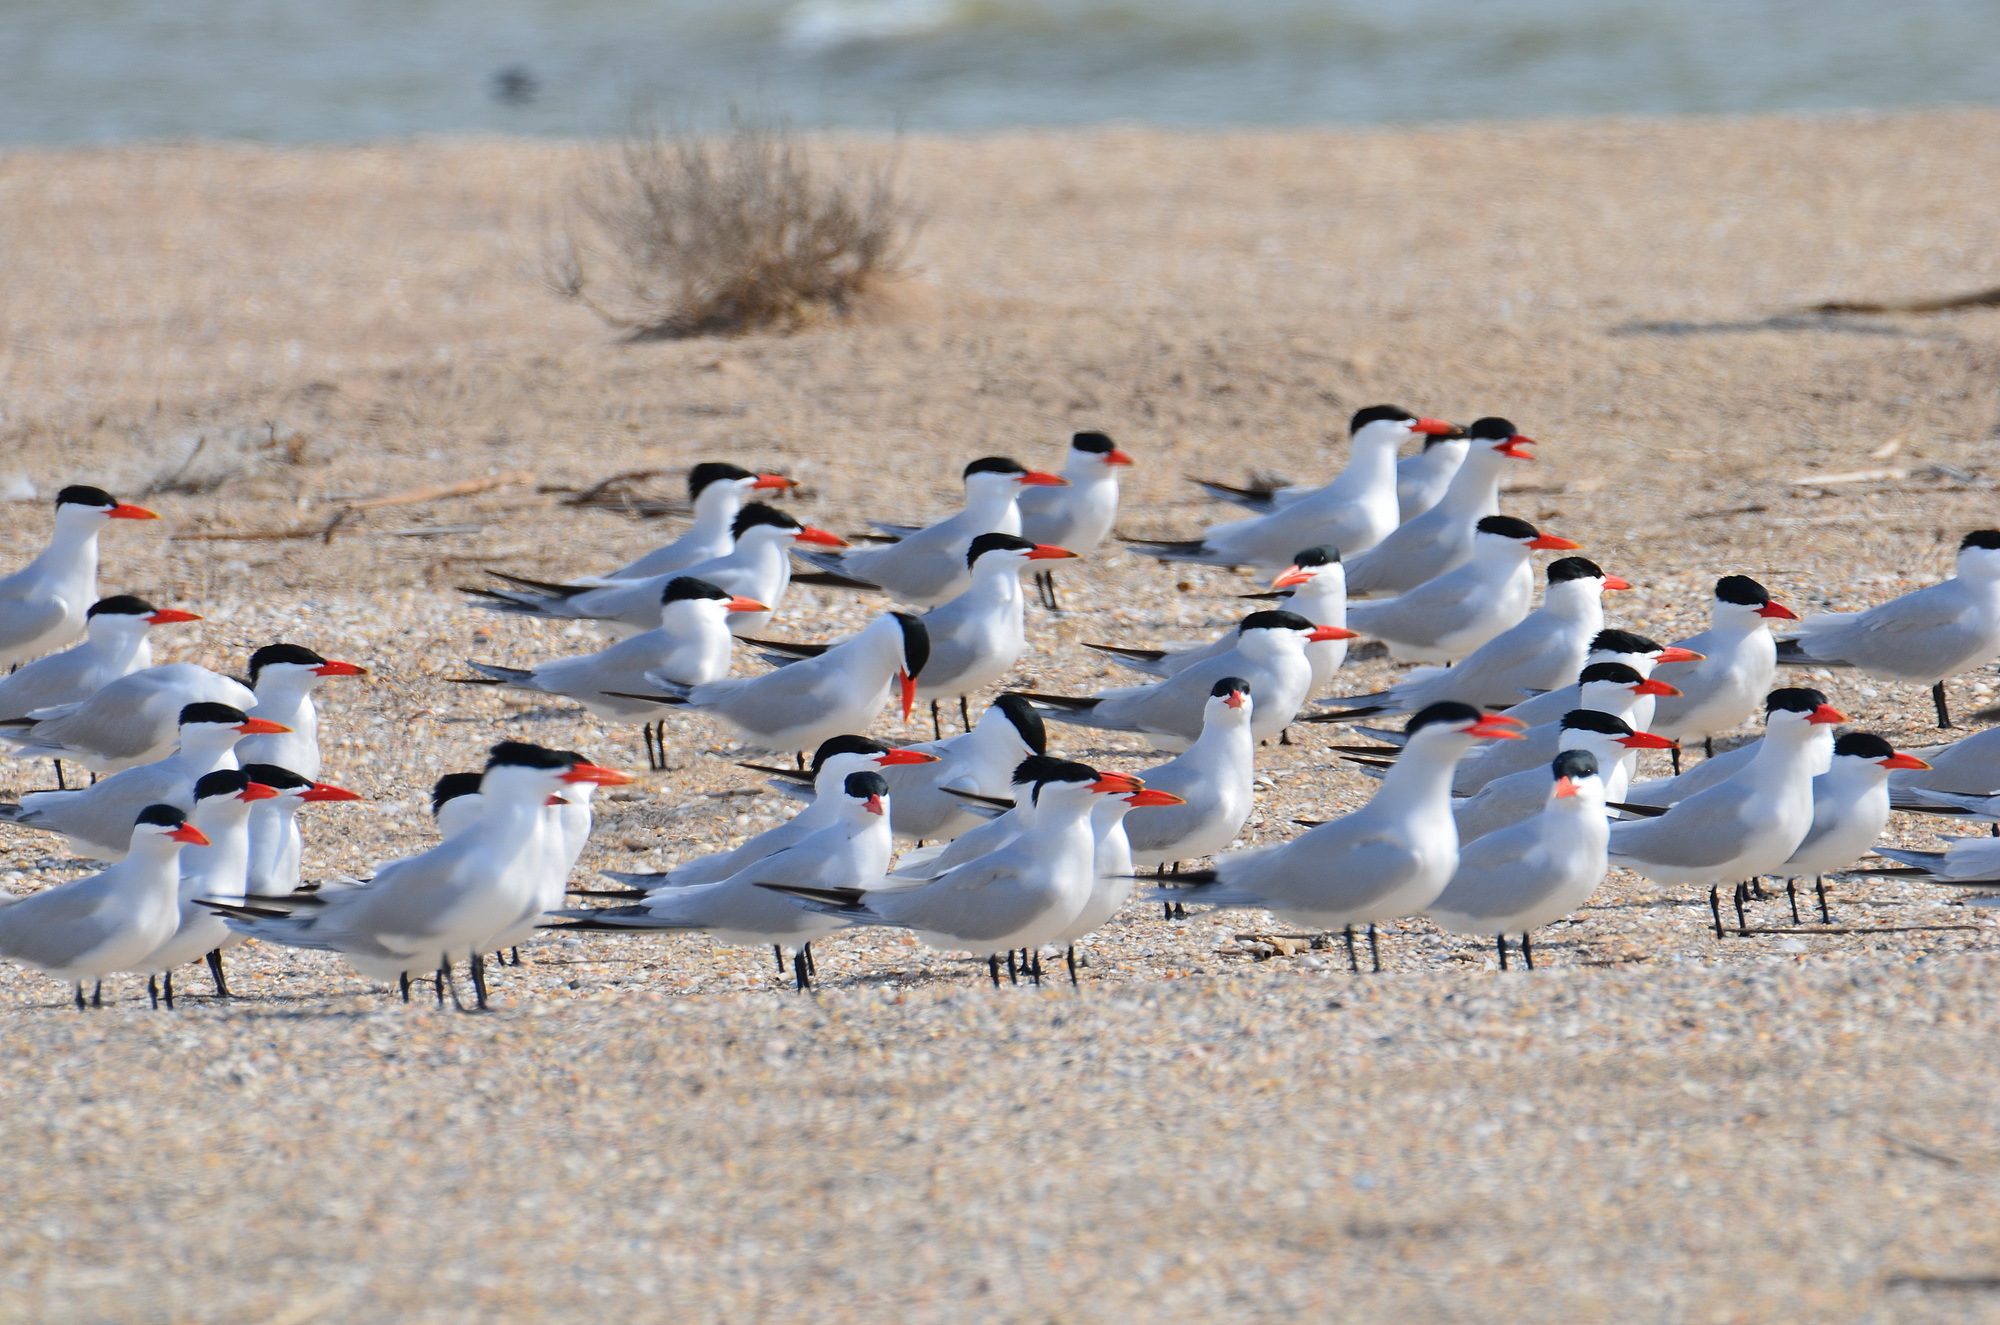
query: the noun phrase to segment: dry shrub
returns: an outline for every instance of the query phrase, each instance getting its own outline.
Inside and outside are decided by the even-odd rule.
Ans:
[[[547,250],[544,280],[558,294],[586,305],[614,326],[631,329],[634,341],[771,329],[793,330],[828,315],[844,314],[870,285],[896,272],[914,233],[917,218],[894,186],[894,162],[837,175],[816,160],[791,127],[734,118],[725,132],[713,136],[644,125],[583,175],[568,218]]]

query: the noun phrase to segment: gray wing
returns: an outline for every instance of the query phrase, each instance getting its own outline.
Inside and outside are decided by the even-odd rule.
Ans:
[[[27,645],[42,638],[61,625],[68,612],[68,605],[60,598],[31,599],[21,598],[0,599],[0,647]]]
[[[114,894],[93,877],[23,897],[0,909],[0,954],[36,965],[57,969],[67,966],[103,943],[117,920]]]
[[[1702,868],[1724,864],[1739,855],[1751,829],[1741,818],[1743,796],[1737,789],[1717,784],[1682,801],[1662,816],[1612,825],[1609,850],[1614,854],[1681,868]]]
[[[949,934],[976,942],[1013,933],[1039,909],[1040,899],[1029,891],[1010,887],[1020,863],[1004,850],[978,859],[917,887],[870,892],[863,901],[872,912],[897,925]]]

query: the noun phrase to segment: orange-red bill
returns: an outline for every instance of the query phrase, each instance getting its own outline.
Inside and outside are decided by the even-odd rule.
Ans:
[[[916,680],[906,672],[899,671],[897,677],[900,693],[902,720],[907,723],[913,710],[916,698],[917,684]]]
[[[1075,558],[1078,554],[1063,548],[1052,545],[1038,544],[1026,554],[1028,560]]]
[[[1159,807],[1187,804],[1183,798],[1163,790],[1151,789],[1143,789],[1126,797],[1128,804],[1134,808]]]
[[[1359,633],[1345,628],[1336,626],[1317,626],[1305,637],[1307,642],[1318,642],[1359,638]]]
[[[151,520],[161,518],[158,514],[146,508],[128,503],[116,503],[108,513],[109,518],[118,519]],[[202,844],[206,844],[205,838]]]
[[[588,763],[577,763],[561,776],[561,780],[570,783],[593,783],[606,786],[627,784],[635,780],[633,776],[622,771]]]
[[[1653,733],[1635,732],[1615,739],[1617,743],[1631,749],[1673,749],[1676,744],[1673,740]]]
[[[1630,582],[1618,576],[1608,574],[1603,581],[1603,588],[1607,591],[1613,591],[1628,590],[1632,588]]]
[[[235,726],[236,730],[245,735],[258,734],[282,734],[292,732],[292,728],[267,719],[255,718],[247,718],[244,722]]]
[[[1923,770],[1933,767],[1917,756],[1900,751],[1879,762],[1882,767],[1889,769]]]
[[[318,675],[328,677],[350,677],[367,675],[367,669],[359,665],[339,660],[329,660],[311,669]]]
[[[1526,545],[1531,549],[1546,550],[1578,550],[1582,544],[1564,537],[1550,534],[1540,534]]]
[[[1576,783],[1567,775],[1558,779],[1555,785],[1554,795],[1558,798],[1569,797],[1578,794],[1579,789]]]
[[[764,612],[770,610],[767,606],[756,600],[738,594],[727,601],[726,612]]]
[[[1828,704],[1820,704],[1808,717],[1808,722],[1817,725],[1826,725],[1842,723],[1848,721],[1847,715]]]
[[[1680,696],[1682,692],[1670,684],[1663,681],[1648,678],[1632,688],[1634,694],[1668,697]]]
[[[301,796],[301,800],[308,802],[359,801],[363,798],[353,791],[333,785],[314,782]]]
[[[848,541],[830,532],[808,526],[800,529],[794,536],[795,542],[808,543],[841,548],[852,546]]]
[[[1131,465],[1135,462],[1132,457],[1120,449],[1115,448],[1104,456],[1104,463],[1108,465]]]
[[[1468,734],[1481,738],[1496,739],[1523,739],[1522,733],[1516,729],[1523,725],[1517,720],[1502,721],[1503,715],[1488,715],[1468,730]]]
[[[145,618],[149,625],[158,625],[199,621],[203,619],[200,615],[177,609],[159,609]]]
[[[1451,436],[1460,432],[1459,428],[1450,422],[1433,418],[1425,417],[1419,419],[1410,425],[1410,430],[1415,433],[1442,436]]]
[[[1273,580],[1270,588],[1284,588],[1304,583],[1313,578],[1313,573],[1303,569],[1296,565],[1292,565]]]
[[[798,486],[797,481],[785,476],[777,474],[763,474],[757,476],[751,486],[753,490],[775,489],[782,490]]]
[[[880,766],[905,765],[914,765],[940,761],[940,757],[924,752],[907,749],[891,749],[877,756],[874,761]]]
[[[1069,486],[1069,481],[1061,476],[1041,471],[1027,471],[1021,475],[1019,481],[1025,485],[1040,486]]]
[[[1517,435],[1510,438],[1502,445],[1494,449],[1500,454],[1519,460],[1532,461],[1536,458],[1530,453],[1516,449],[1516,447],[1538,445],[1534,438]]]
[[[1705,660],[1706,656],[1697,652],[1676,646],[1671,646],[1662,650],[1655,659],[1656,664],[1675,662],[1693,662]]]
[[[238,793],[238,799],[243,801],[250,802],[278,797],[279,792],[270,786],[252,781],[247,784],[243,790]]]
[[[200,846],[206,846],[211,845],[210,839],[196,827],[191,824],[183,823],[180,827],[168,834],[169,838],[183,843]]]
[[[1758,616],[1767,618],[1789,620],[1798,620],[1797,616],[1794,612],[1775,601],[1770,601],[1756,611]]]

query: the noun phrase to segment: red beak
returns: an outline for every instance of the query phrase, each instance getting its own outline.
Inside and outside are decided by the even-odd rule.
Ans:
[[[1527,545],[1530,549],[1547,550],[1573,550],[1582,547],[1580,543],[1556,535],[1542,534],[1531,540]]]
[[[1123,773],[1107,772],[1100,774],[1099,778],[1091,787],[1091,791],[1102,793],[1133,794],[1143,791],[1143,783],[1140,779]]]
[[[1606,576],[1603,582],[1603,590],[1610,591],[1628,590],[1633,587],[1627,580],[1617,576]]]
[[[1491,714],[1482,718],[1480,722],[1468,730],[1468,734],[1481,738],[1496,739],[1523,739],[1522,733],[1514,729],[1524,726],[1518,719],[1507,718],[1502,714]]]
[[[162,518],[154,512],[146,508],[127,503],[118,503],[108,512],[109,518],[118,519],[152,520]],[[205,837],[200,844],[207,844]]]
[[[593,783],[607,786],[631,783],[634,779],[631,775],[618,770],[587,763],[579,763],[571,767],[559,780],[569,783]]]
[[[808,526],[803,528],[794,535],[795,542],[806,543],[842,548],[852,546],[848,541],[827,531]]]
[[[1828,704],[1821,704],[1808,717],[1809,723],[1816,725],[1827,725],[1848,722],[1847,715]]]
[[[1306,642],[1317,642],[1360,638],[1359,633],[1339,626],[1318,626],[1305,636]]]
[[[900,689],[902,720],[907,724],[913,709],[916,697],[917,681],[906,672],[898,671],[897,678]]]
[[[187,844],[201,846],[211,845],[210,839],[197,828],[190,824],[183,823],[180,827],[168,834],[168,838]]]
[[[301,796],[301,800],[307,802],[358,801],[363,799],[359,794],[337,786],[314,782]]]
[[[1637,695],[1649,695],[1670,697],[1679,696],[1683,693],[1673,686],[1663,681],[1652,679],[1648,679],[1633,688],[1633,693]]]
[[[249,718],[234,728],[244,735],[255,734],[279,734],[288,733],[294,730],[286,726],[266,719]]]
[[[278,797],[277,790],[267,785],[254,782],[249,782],[242,792],[238,793],[238,799],[246,802],[250,802]]]
[[[1554,793],[1556,798],[1570,797],[1578,794],[1578,788],[1575,782],[1570,778],[1566,776],[1557,780]]]
[[[865,802],[865,808],[870,814],[881,815],[885,812],[881,795],[870,795]]]
[[[1517,435],[1510,438],[1503,444],[1494,449],[1500,454],[1516,459],[1530,461],[1534,460],[1534,455],[1514,448],[1525,446],[1538,445],[1533,438]]]
[[[1760,617],[1789,620],[1798,620],[1796,614],[1776,601],[1769,601],[1762,607],[1758,609],[1757,613]]]
[[[1898,752],[1879,762],[1882,767],[1889,769],[1928,769],[1933,767],[1916,756],[1902,752]]]
[[[570,803],[560,796],[555,794],[551,794],[544,800],[544,807],[551,807],[563,805]]]
[[[1616,739],[1616,743],[1632,749],[1671,749],[1675,747],[1675,742],[1668,738],[1650,733],[1636,732]]]
[[[783,490],[798,486],[797,481],[778,474],[764,474],[756,477],[751,486],[752,490],[761,490],[772,489]]]
[[[1075,558],[1080,555],[1071,551],[1051,545],[1037,544],[1027,555],[1027,560]]]
[[[1427,417],[1420,419],[1409,425],[1411,431],[1415,433],[1442,436],[1451,436],[1461,431],[1457,426],[1446,421]]]
[[[330,660],[312,669],[318,675],[328,677],[350,677],[367,675],[367,668],[343,661]]]
[[[1284,588],[1304,583],[1312,579],[1314,574],[1294,565],[1289,567],[1272,582],[1271,588]]]
[[[1124,465],[1128,466],[1134,463],[1133,459],[1129,454],[1115,448],[1104,456],[1103,462],[1108,465]]]
[[[770,610],[767,606],[753,599],[739,595],[731,598],[726,605],[726,611],[731,613],[742,612],[764,612]]]
[[[1233,709],[1240,709],[1246,703],[1246,697],[1242,691],[1231,691],[1224,699],[1225,705]]]
[[[149,625],[157,625],[199,621],[203,619],[200,615],[176,609],[160,609],[145,618]]]
[[[915,765],[941,761],[939,756],[908,749],[892,749],[876,757],[874,761],[880,766],[905,765]]]
[[[1690,650],[1674,646],[1662,650],[1655,659],[1655,664],[1674,662],[1691,662],[1705,660],[1706,656]]]
[[[1128,804],[1134,808],[1170,806],[1186,804],[1185,799],[1163,790],[1143,789],[1125,798]]]
[[[1060,476],[1040,471],[1028,471],[1018,478],[1023,485],[1040,486],[1069,486],[1069,481]]]

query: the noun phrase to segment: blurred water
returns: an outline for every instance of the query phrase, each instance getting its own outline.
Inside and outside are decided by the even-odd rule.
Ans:
[[[62,142],[187,135],[330,141],[440,130],[596,134],[621,128],[641,101],[680,111],[740,103],[812,124],[959,130],[1119,121],[1196,125],[1374,122],[1620,112],[1641,114],[1888,106],[2000,100],[2000,4],[1992,0],[1237,0],[318,0],[0,0],[0,140]]]

